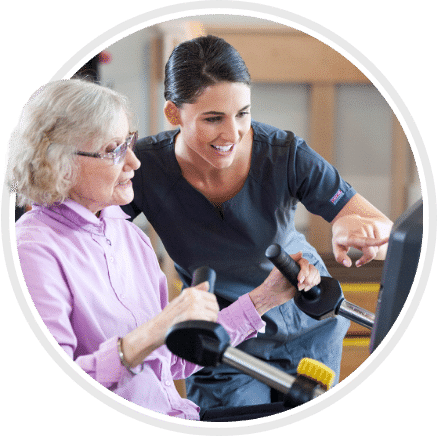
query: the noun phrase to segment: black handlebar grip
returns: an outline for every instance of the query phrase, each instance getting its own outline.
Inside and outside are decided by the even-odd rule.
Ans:
[[[216,278],[216,274],[214,270],[207,266],[203,266],[196,269],[193,274],[191,285],[193,287],[197,285],[206,281],[209,283],[209,291],[207,292],[214,293],[215,282]]]
[[[272,244],[274,245],[269,246],[265,254],[266,256],[278,269],[287,279],[291,284],[297,288],[298,284],[297,278],[300,268],[298,264],[285,252],[281,246],[277,244]]]
[[[300,271],[300,267],[284,250],[279,244],[273,244],[266,249],[265,255],[276,267],[292,285],[298,288],[298,282],[297,277]],[[310,300],[314,300],[320,297],[321,293],[320,287],[316,286],[311,289],[305,292],[304,293],[306,299]]]

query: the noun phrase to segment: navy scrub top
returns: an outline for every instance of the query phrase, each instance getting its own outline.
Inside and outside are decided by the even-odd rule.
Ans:
[[[294,219],[297,203],[301,201],[310,213],[319,215],[330,222],[357,191],[342,179],[336,169],[308,146],[305,141],[291,133],[252,120],[253,146],[249,175],[242,189],[219,210],[184,179],[175,156],[175,138],[179,130],[167,131],[138,141],[135,151],[142,165],[135,173],[133,184],[135,195],[134,202],[122,208],[134,218],[142,211],[161,239],[185,286],[190,286],[193,271],[199,266],[208,265],[217,272],[215,291],[221,306],[260,285],[274,266],[265,257],[266,247],[277,242],[290,254],[302,251],[305,258],[317,267],[322,275],[329,275],[318,253],[295,228]],[[314,358],[331,367],[338,376],[341,357],[342,341],[349,325],[347,320],[340,318],[317,321],[307,317],[290,301],[269,311],[263,317],[267,324],[265,332],[241,344],[239,348],[253,355],[275,362],[293,374],[301,357]],[[233,371],[224,364],[213,371]]]

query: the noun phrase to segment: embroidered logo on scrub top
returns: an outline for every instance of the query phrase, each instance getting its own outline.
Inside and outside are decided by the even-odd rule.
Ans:
[[[340,188],[336,193],[330,200],[331,203],[335,205],[339,200],[343,197],[344,193]]]

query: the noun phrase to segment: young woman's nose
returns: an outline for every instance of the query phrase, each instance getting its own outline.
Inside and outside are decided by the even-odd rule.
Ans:
[[[239,128],[237,123],[234,119],[230,119],[223,124],[223,129],[221,133],[221,138],[230,144],[234,144],[238,142],[239,136]]]

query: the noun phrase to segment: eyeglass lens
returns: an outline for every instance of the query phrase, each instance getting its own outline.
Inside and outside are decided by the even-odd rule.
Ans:
[[[122,144],[115,149],[113,153],[114,153],[114,164],[117,164],[121,162],[125,157],[127,152],[128,147],[132,149],[134,147],[136,140],[137,135],[138,134],[134,133]]]

